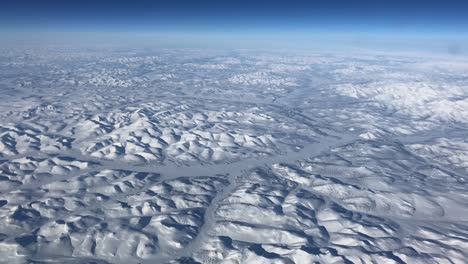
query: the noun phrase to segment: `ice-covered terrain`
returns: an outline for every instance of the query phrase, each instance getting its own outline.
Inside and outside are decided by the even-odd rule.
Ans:
[[[40,48],[0,48],[0,263],[465,263],[468,258],[468,59],[448,55],[444,57],[365,53],[352,54],[246,50],[235,51],[183,49],[93,48],[44,47]]]

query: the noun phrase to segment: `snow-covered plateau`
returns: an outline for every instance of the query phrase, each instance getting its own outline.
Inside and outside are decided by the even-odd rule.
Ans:
[[[458,56],[421,56],[359,52],[354,54],[294,51],[171,49],[41,47],[41,48],[0,48],[0,263],[355,263],[466,263],[468,258],[468,59]]]

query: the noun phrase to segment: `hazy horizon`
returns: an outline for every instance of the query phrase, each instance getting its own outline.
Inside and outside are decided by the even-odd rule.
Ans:
[[[420,50],[430,52],[464,54],[468,47],[468,2],[455,0],[445,1],[346,1],[342,0],[328,1],[187,1],[79,1],[16,1],[8,0],[1,3],[0,14],[0,35],[4,42],[27,44],[28,41],[41,43],[72,41],[86,43],[131,43],[135,39],[166,47],[230,47],[255,48],[261,47],[313,49],[336,48],[354,48],[401,51],[415,51]]]

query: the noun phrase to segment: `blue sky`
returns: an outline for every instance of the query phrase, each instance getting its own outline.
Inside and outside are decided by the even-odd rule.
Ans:
[[[428,27],[438,31],[450,31],[455,32],[468,31],[468,1],[454,0],[427,0],[423,1],[401,0],[384,1],[380,0],[322,0],[318,1],[310,0],[271,0],[267,1],[243,0],[230,1],[184,0],[136,0],[130,1],[110,0],[3,0],[0,3],[0,22],[3,29],[35,30],[39,29],[60,30],[72,29],[77,30],[130,30],[153,31],[184,31],[249,30],[268,31],[277,28],[299,30],[349,30],[374,31],[379,30],[396,31],[402,28],[407,28],[415,31],[422,30],[429,31]]]
[[[53,32],[65,34],[101,33],[110,34],[116,33],[161,36],[191,36],[195,39],[203,37],[233,39],[250,39],[261,36],[276,39],[296,41],[300,38],[313,41],[319,36],[336,39],[345,38],[361,41],[376,40],[373,36],[379,36],[383,39],[389,38],[411,40],[418,36],[418,42],[426,42],[435,38],[450,41],[464,42],[468,35],[468,0],[436,0],[395,0],[391,1],[375,0],[371,1],[367,0],[287,0],[281,1],[275,0],[263,1],[247,0],[225,1],[201,0],[136,0],[130,1],[110,0],[3,0],[0,3],[0,32],[7,33],[4,38],[18,35],[29,36],[35,35],[44,36]]]

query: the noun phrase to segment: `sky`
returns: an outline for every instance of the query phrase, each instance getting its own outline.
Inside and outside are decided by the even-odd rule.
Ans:
[[[356,42],[379,41],[391,38],[398,38],[408,41],[416,38],[420,43],[435,39],[462,45],[468,37],[468,0],[394,0],[390,1],[378,0],[315,0],[237,0],[233,1],[195,0],[135,0],[131,1],[109,0],[0,0],[0,32],[6,38],[36,36],[49,36],[54,33],[66,35],[95,34],[99,33],[111,36],[129,34],[141,36],[170,36],[189,36],[200,41],[212,38],[223,38],[226,42],[231,40],[263,38],[289,40],[296,43],[299,38],[314,40],[319,36],[323,38],[338,39],[343,38],[352,39]],[[377,41],[374,36],[380,36]]]

